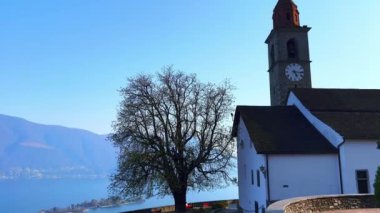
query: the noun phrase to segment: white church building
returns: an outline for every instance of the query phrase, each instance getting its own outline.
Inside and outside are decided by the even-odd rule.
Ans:
[[[317,89],[311,87],[311,79],[308,40],[307,32],[311,29],[306,26],[300,26],[298,9],[292,0],[279,0],[274,10],[273,19],[273,29],[266,41],[268,45],[271,106],[237,106],[234,118],[232,137],[236,137],[237,144],[238,166],[239,204],[243,212],[264,212],[268,204],[280,200],[294,197],[314,195],[370,193],[374,192],[373,184],[377,168],[380,164],[380,90],[374,89]]]

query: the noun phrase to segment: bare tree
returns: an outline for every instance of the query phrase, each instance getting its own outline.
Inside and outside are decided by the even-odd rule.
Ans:
[[[205,190],[216,187],[220,187],[230,182],[229,172],[233,166],[232,162],[234,146],[230,137],[230,128],[225,126],[226,120],[232,111],[233,96],[231,84],[227,81],[219,85],[209,83],[205,84],[199,82],[194,74],[188,75],[169,67],[165,67],[154,77],[147,75],[141,75],[129,79],[126,87],[121,89],[122,99],[116,120],[113,125],[114,132],[111,136],[114,145],[120,149],[117,172],[113,175],[110,187],[113,192],[128,198],[136,197],[173,194],[176,212],[185,212],[186,194],[189,189]]]

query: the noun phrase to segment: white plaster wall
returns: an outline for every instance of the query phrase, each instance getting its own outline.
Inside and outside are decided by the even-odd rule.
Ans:
[[[368,170],[369,179],[370,193],[374,193],[373,185],[377,168],[380,164],[380,149],[377,149],[377,141],[373,140],[351,140],[347,139],[340,149],[341,155],[343,182],[343,192],[346,194],[351,194],[358,193],[357,187],[356,176],[356,170]]]
[[[267,193],[266,188],[266,180],[260,171],[260,187],[257,186],[257,181],[256,172],[260,166],[265,166],[265,156],[257,153],[249,136],[246,128],[244,123],[242,119],[240,119],[238,130],[237,145],[238,161],[238,175],[239,197],[240,205],[243,209],[244,212],[253,212],[254,210],[255,201],[259,202],[259,208],[266,208]],[[254,185],[251,184],[251,170],[255,171],[254,172]],[[244,148],[240,145],[242,140],[244,144]]]
[[[336,147],[344,141],[344,138],[329,126],[320,120],[309,111],[294,94],[293,92],[290,92],[287,103],[287,105],[295,105],[301,112],[306,118],[323,136],[332,144]]]
[[[339,166],[338,161],[338,155],[330,154],[323,155],[269,155],[268,158],[269,178],[270,188],[270,200],[277,200],[286,199],[294,197],[315,195],[328,194],[340,194]]]

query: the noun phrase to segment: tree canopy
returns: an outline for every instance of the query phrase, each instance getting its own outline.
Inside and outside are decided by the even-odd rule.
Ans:
[[[186,193],[189,189],[203,190],[222,186],[231,180],[229,173],[233,166],[232,159],[234,155],[234,144],[230,135],[231,130],[228,125],[233,104],[232,86],[227,80],[220,84],[200,83],[195,74],[186,74],[170,66],[164,68],[154,76],[142,74],[128,79],[127,85],[120,90],[122,98],[116,120],[113,124],[114,132],[111,136],[114,145],[119,148],[118,170],[112,177],[112,182],[110,187],[113,192],[128,198],[147,197],[154,195],[164,195],[173,194],[177,211],[185,211]]]

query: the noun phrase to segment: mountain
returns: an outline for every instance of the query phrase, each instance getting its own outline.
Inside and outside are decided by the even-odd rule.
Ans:
[[[105,176],[109,175],[116,167],[116,151],[111,142],[106,139],[107,135],[100,135],[84,130],[51,125],[44,125],[31,122],[20,118],[3,115],[0,114],[0,179],[9,178],[58,178],[75,177],[77,178]]]

